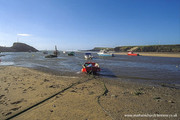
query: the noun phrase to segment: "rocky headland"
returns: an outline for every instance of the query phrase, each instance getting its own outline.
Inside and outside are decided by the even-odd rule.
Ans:
[[[0,52],[35,52],[39,51],[35,48],[24,43],[15,42],[15,44],[14,42],[12,47],[4,47],[0,46]]]

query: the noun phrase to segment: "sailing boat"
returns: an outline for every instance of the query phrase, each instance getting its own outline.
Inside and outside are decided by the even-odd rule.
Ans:
[[[55,48],[54,54],[48,55],[44,57],[46,58],[53,58],[58,56],[59,52],[57,49],[56,45]]]
[[[54,55],[58,56],[60,53],[57,49],[56,45],[55,48]]]
[[[100,56],[109,56],[114,57],[114,54],[106,51],[107,50],[100,50],[100,52],[96,53]]]

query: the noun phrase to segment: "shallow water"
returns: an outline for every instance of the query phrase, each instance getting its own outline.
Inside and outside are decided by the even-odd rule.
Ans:
[[[100,76],[107,77],[117,78],[121,78],[122,80],[140,82],[148,82],[162,84],[173,84],[179,87],[180,83],[180,58],[157,57],[141,56],[139,56],[116,55],[115,57],[99,57],[95,52],[91,54],[95,57],[92,61],[96,62],[100,65],[101,69]],[[1,61],[0,64],[1,66],[5,66],[9,65],[27,67],[47,70],[63,74],[75,75],[79,74],[82,67],[82,64],[87,61],[85,60],[84,59],[84,53],[82,52],[77,52],[76,51],[75,56],[67,56],[67,54],[60,53],[60,56],[56,58],[45,58],[45,56],[42,52],[38,52],[34,53],[34,52],[29,53],[21,52],[18,52],[14,53],[0,53],[6,56],[0,56]]]

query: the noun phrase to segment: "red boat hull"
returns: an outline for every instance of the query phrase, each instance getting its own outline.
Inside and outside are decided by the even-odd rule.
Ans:
[[[132,51],[128,51],[128,54],[126,55],[133,56],[139,56],[139,54],[132,53],[134,52]]]
[[[100,68],[94,67],[89,68],[91,67],[85,67],[87,68],[82,68],[81,71],[87,73],[92,72],[97,73],[95,72],[100,72]]]
[[[94,73],[100,72],[100,69],[98,64],[97,63],[89,62],[84,64],[82,69],[80,70],[85,73],[89,73],[92,74],[90,73],[96,74]]]
[[[127,54],[130,56],[139,56],[139,54]]]

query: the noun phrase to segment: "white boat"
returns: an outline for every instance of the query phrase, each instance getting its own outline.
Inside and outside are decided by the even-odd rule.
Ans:
[[[109,56],[114,57],[114,54],[106,51],[107,50],[100,50],[100,52],[96,53],[100,56]]]
[[[43,51],[43,54],[48,54],[48,51]]]
[[[85,53],[84,58],[87,59],[92,59],[93,57],[91,53]]]

